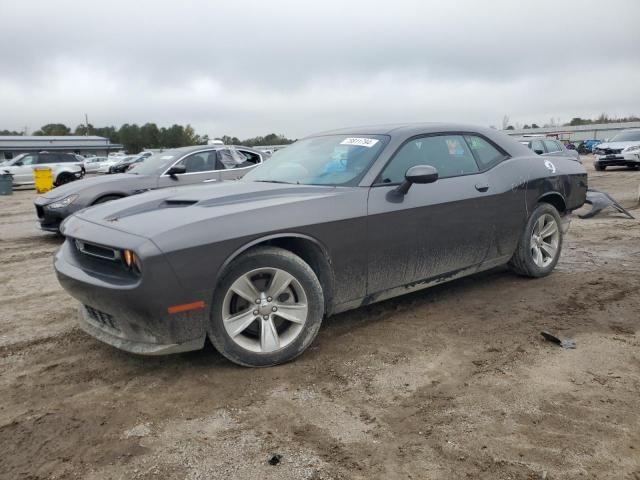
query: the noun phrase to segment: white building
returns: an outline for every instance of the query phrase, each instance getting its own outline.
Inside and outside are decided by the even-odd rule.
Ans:
[[[504,132],[511,136],[519,136],[535,134],[542,134],[548,136],[554,136],[561,140],[566,140],[574,143],[578,143],[583,140],[592,139],[605,140],[612,137],[617,133],[623,130],[634,128],[640,128],[640,122],[627,122],[623,123],[617,123],[595,124],[575,126],[561,126],[537,128],[510,130],[504,130]]]
[[[105,156],[112,152],[122,150],[123,146],[119,144],[112,144],[108,138],[96,136],[0,136],[0,160],[9,159],[18,154],[28,152],[55,151],[81,154],[85,156],[93,155],[100,156]]]

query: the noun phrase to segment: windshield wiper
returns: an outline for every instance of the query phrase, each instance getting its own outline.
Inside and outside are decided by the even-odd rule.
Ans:
[[[293,183],[295,182],[289,182],[277,180],[255,180],[255,182],[271,183],[286,184],[299,184],[299,182]]]

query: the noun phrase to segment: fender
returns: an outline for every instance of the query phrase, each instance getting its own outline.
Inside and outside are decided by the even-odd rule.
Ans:
[[[216,284],[218,283],[222,274],[226,269],[230,263],[236,259],[240,255],[249,249],[255,246],[268,241],[279,239],[294,238],[298,238],[310,241],[316,245],[322,252],[330,266],[333,264],[328,250],[324,244],[317,239],[308,235],[295,232],[281,232],[279,233],[273,234],[257,238],[245,244],[234,251],[225,261],[218,270],[216,278]],[[330,270],[331,275],[333,278],[333,270],[331,267]]]

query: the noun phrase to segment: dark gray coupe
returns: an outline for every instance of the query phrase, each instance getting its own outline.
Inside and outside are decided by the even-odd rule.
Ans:
[[[56,188],[37,198],[34,202],[40,226],[43,230],[57,232],[62,220],[68,216],[86,207],[155,189],[168,187],[189,185],[198,183],[237,179],[262,162],[265,156],[263,152],[246,147],[241,147],[218,145],[202,145],[167,150],[154,154],[128,173],[88,178],[81,181]],[[134,160],[139,157],[129,157]]]
[[[83,305],[82,327],[93,336],[115,347],[141,354],[162,354],[203,348],[206,337],[229,360],[245,366],[267,366],[286,362],[301,354],[313,340],[324,317],[508,263],[519,274],[539,278],[552,272],[560,255],[568,213],[584,204],[588,178],[582,164],[564,157],[540,157],[520,143],[495,130],[460,125],[418,124],[363,127],[336,130],[307,137],[280,151],[241,180],[181,188],[165,188],[86,209],[67,219],[60,228],[66,239],[55,257],[55,268],[62,286]]]

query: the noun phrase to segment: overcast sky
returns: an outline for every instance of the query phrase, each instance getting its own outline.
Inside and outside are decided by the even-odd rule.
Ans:
[[[191,123],[200,134],[250,136],[275,132],[296,138],[326,128],[373,123],[429,121],[455,121],[500,126],[506,114],[512,123],[547,123],[552,118],[565,122],[574,116],[593,117],[603,112],[614,116],[640,115],[640,0],[426,1],[279,1],[164,1],[118,0],[100,1],[0,0],[1,35],[0,48],[0,129],[34,130],[46,123],[62,122],[73,128],[82,121],[85,111],[94,126],[155,122],[162,126]]]

